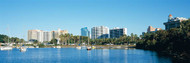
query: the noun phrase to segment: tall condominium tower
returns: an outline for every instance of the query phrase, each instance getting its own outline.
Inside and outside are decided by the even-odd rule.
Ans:
[[[39,42],[43,42],[43,31],[41,30],[28,30],[28,40],[38,40]]]
[[[33,40],[38,40],[40,42],[44,42],[51,41],[53,39],[59,39],[59,37],[61,34],[65,34],[69,32],[66,30],[62,30],[58,29],[57,31],[51,31],[51,32],[39,30],[28,30],[28,41]]]
[[[99,26],[97,27],[93,27],[91,30],[91,39],[98,39],[105,38],[109,38],[109,28],[104,26]]]
[[[90,38],[90,32],[87,27],[83,27],[85,28],[81,28],[81,36],[86,36]]]
[[[127,28],[119,28],[117,27],[113,29],[110,29],[110,38],[119,38],[124,35],[127,35]]]

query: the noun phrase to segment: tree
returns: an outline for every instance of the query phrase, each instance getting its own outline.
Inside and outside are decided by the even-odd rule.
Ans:
[[[58,45],[57,44],[58,39],[57,41],[57,39],[53,39],[49,42],[52,44]]]

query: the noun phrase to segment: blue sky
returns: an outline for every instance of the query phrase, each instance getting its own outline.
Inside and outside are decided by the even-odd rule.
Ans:
[[[27,39],[27,30],[36,29],[38,29],[46,31],[56,30],[59,28],[68,30],[70,34],[71,33],[75,35],[80,35],[80,29],[83,27],[87,27],[90,29],[95,26],[101,26],[101,25],[109,27],[110,29],[115,27],[128,28],[128,34],[133,33],[140,35],[141,33],[146,31],[148,26],[150,25],[157,28],[161,28],[164,29],[164,27],[163,23],[167,21],[168,15],[171,14],[175,17],[181,17],[190,18],[190,3],[189,5],[190,0],[0,0],[0,34],[4,34],[21,38]],[[10,30],[10,34],[8,34],[7,29],[8,27]]]

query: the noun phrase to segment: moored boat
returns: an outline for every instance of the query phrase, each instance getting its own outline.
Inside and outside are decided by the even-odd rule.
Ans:
[[[56,48],[61,48],[61,46],[56,46]]]
[[[20,47],[20,52],[24,52],[28,49],[26,47]]]
[[[10,50],[14,49],[10,46],[4,46],[6,47],[1,47],[1,50]]]
[[[81,49],[81,46],[78,46],[75,48],[80,49]]]
[[[89,45],[87,48],[87,50],[91,50],[92,49]]]

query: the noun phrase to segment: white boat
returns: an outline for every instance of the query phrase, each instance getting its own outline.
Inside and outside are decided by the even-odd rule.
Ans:
[[[90,45],[89,47],[88,45],[87,50],[91,50],[92,49]]]
[[[22,52],[24,52],[28,49],[25,47],[21,47],[20,50]]]
[[[1,50],[12,50],[13,48],[9,46],[4,46],[6,47],[1,47]]]
[[[56,48],[61,48],[61,46],[56,46]]]
[[[39,48],[39,46],[36,46],[36,48]]]
[[[81,49],[81,46],[78,46],[75,48],[80,49]]]

